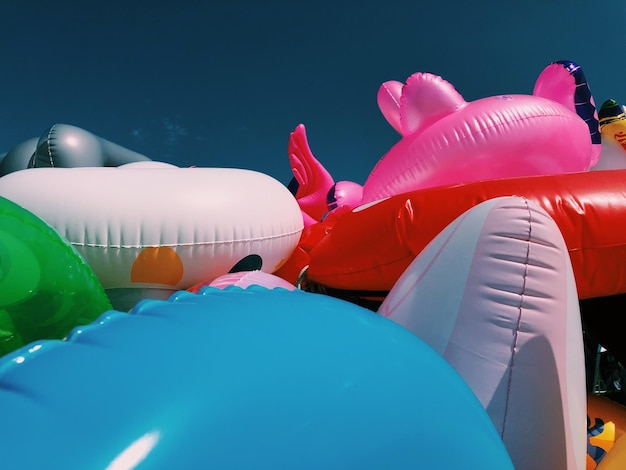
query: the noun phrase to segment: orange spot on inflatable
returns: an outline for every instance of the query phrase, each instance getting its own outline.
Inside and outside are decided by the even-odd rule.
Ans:
[[[131,269],[131,282],[144,283],[163,284],[173,286],[177,285],[183,277],[183,264],[179,256],[172,248],[165,246],[159,247],[149,247],[144,249],[136,258]]]
[[[619,470],[624,468],[624,462],[626,462],[626,439],[622,435],[615,443],[611,449],[604,457],[600,462],[596,468],[598,470]]]

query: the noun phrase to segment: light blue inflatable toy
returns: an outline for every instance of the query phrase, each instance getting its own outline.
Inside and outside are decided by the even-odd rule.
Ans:
[[[255,286],[247,288],[204,288],[199,295],[181,291],[167,301],[148,300],[140,302],[130,314],[109,312],[91,325],[75,330],[66,341],[52,340],[32,343],[0,359],[0,457],[3,469],[116,469],[416,469],[513,469],[505,449],[486,412],[465,383],[443,359],[416,336],[391,321],[352,304],[323,295]]]

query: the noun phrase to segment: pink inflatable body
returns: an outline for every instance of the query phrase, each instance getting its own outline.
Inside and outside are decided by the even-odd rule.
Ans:
[[[601,149],[597,114],[594,102],[580,67],[568,61],[548,65],[538,77],[532,96],[519,94],[492,96],[467,103],[450,83],[431,73],[414,73],[405,84],[395,81],[385,82],[378,91],[378,104],[387,121],[402,135],[402,139],[381,158],[359,190],[351,186],[349,195],[334,196],[336,186],[331,176],[315,158],[309,149],[304,128],[301,124],[292,134],[289,143],[289,156],[295,180],[299,183],[296,197],[308,221],[319,221],[327,211],[343,205],[354,206],[394,195],[425,188],[474,181],[510,177],[532,176],[587,171],[598,161]]]
[[[417,189],[485,179],[565,173],[588,170],[598,159],[600,149],[592,143],[587,124],[575,111],[563,104],[541,96],[529,95],[508,95],[487,97],[468,103],[448,82],[433,74],[417,73],[409,78],[399,97],[400,106],[395,111],[382,107],[389,104],[389,100],[379,99],[382,109],[394,127],[401,125],[403,137],[379,162],[370,174],[363,187],[363,203]],[[541,76],[539,80],[549,80],[553,74],[567,73],[558,67]],[[390,92],[384,84],[379,94],[384,96]],[[573,103],[573,89],[570,99]]]

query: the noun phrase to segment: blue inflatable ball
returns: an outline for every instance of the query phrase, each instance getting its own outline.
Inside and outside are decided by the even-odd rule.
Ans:
[[[256,287],[203,290],[200,295],[180,292],[167,301],[143,301],[129,314],[110,311],[94,323],[76,330],[65,340],[47,340],[29,344],[0,359],[0,454],[3,468],[18,469],[46,468],[231,469],[305,469],[512,468],[511,461],[488,416],[466,384],[444,360],[417,337],[391,321],[352,304],[318,294]]]

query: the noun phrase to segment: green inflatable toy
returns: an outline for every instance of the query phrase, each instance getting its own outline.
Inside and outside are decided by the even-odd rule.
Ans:
[[[90,323],[112,307],[100,283],[88,265],[72,246],[51,227],[32,213],[5,198],[0,197],[0,356],[31,342],[42,339],[63,339],[74,327]]]

